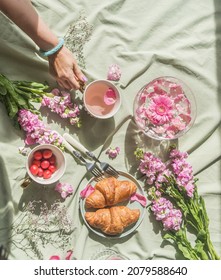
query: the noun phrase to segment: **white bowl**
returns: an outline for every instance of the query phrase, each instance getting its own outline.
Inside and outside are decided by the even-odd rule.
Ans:
[[[66,163],[64,155],[62,151],[57,147],[53,145],[49,144],[41,144],[32,149],[32,150],[28,155],[26,166],[27,172],[30,178],[34,181],[38,183],[44,185],[48,185],[57,182],[63,175],[65,171],[66,167]],[[45,149],[50,149],[53,153],[56,158],[56,165],[57,169],[52,175],[49,179],[45,179],[42,177],[35,176],[31,173],[29,168],[33,159],[33,156],[36,151],[40,150],[44,150]]]
[[[90,115],[96,118],[103,119],[107,119],[112,117],[116,114],[120,107],[121,103],[121,99],[119,91],[115,85],[113,83],[106,80],[96,80],[87,85],[84,92],[83,99],[83,100],[85,108]],[[104,102],[104,98],[105,94],[108,90],[109,89],[111,89],[115,91],[116,97],[115,103],[108,105]]]

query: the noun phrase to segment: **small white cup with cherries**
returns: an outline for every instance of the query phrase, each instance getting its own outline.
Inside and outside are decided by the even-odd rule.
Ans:
[[[65,171],[66,167],[66,163],[64,155],[62,151],[57,147],[53,145],[49,144],[41,144],[32,149],[28,156],[26,166],[27,172],[30,179],[40,184],[47,185],[57,182],[63,175]]]

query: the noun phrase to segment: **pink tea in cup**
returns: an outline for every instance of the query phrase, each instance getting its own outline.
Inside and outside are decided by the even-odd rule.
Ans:
[[[120,96],[118,91],[116,87],[111,83],[105,80],[96,80],[88,85],[85,90],[84,95],[84,103],[85,107],[90,114],[95,117],[104,119],[107,118],[112,117],[118,110],[120,106]]]

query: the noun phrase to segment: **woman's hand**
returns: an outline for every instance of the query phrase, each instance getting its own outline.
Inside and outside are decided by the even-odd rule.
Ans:
[[[18,26],[38,45],[41,50],[47,51],[54,48],[58,43],[59,41],[57,37],[49,28],[46,24],[38,14],[32,5],[30,0],[0,0],[0,10],[5,14]],[[82,73],[78,66],[76,61],[72,53],[64,46],[59,50],[59,51],[52,55],[48,56],[49,65],[49,69],[51,73],[56,79],[59,85],[64,88],[69,90],[72,89],[78,89],[83,86],[87,79]]]
[[[52,55],[48,56],[49,66],[50,73],[55,77],[59,85],[64,88],[69,90],[74,89],[79,89],[87,80],[79,68],[75,59],[72,53],[64,46],[59,50],[59,51]]]

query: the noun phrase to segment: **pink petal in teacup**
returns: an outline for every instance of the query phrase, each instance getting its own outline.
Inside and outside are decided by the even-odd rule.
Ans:
[[[117,98],[115,91],[111,88],[109,88],[104,95],[104,103],[107,105],[111,105],[115,103]]]

